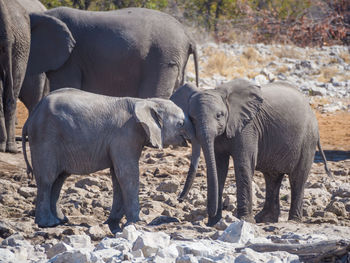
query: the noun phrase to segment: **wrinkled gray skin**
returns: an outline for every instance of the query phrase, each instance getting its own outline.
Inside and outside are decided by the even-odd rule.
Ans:
[[[0,151],[3,152],[5,151],[14,153],[17,152],[17,147],[15,141],[16,104],[16,103],[25,74],[29,55],[30,41],[30,24],[28,15],[24,9],[18,4],[17,0],[0,0],[0,99]]]
[[[196,45],[191,37],[177,20],[171,16],[158,11],[140,8],[131,8],[106,12],[99,12],[85,11],[64,7],[60,7],[41,13],[30,13],[32,32],[32,39],[27,74],[31,76],[45,72],[49,80],[49,89],[41,87],[37,90],[37,85],[27,85],[22,88],[20,97],[28,109],[32,109],[35,104],[43,97],[48,90],[52,91],[65,87],[70,87],[105,95],[121,97],[127,96],[144,98],[151,97],[169,98],[173,91],[183,84],[185,67],[190,54],[194,55],[197,73],[197,60]]]
[[[111,212],[107,222],[112,233],[120,230],[119,225],[120,220],[125,214],[128,223],[139,221],[139,203],[138,199],[139,185],[139,168],[138,163],[143,146],[147,144],[160,148],[166,145],[186,145],[186,139],[192,136],[193,131],[191,123],[185,116],[182,110],[171,101],[157,98],[150,99],[126,98],[119,98],[100,95],[69,88],[65,88],[51,93],[38,104],[30,115],[23,128],[22,141],[23,151],[29,173],[33,173],[38,187],[37,192],[35,222],[41,227],[51,227],[68,221],[61,210],[57,203],[64,180],[71,174],[89,174],[103,169],[110,168],[113,185],[113,203]],[[30,147],[33,169],[29,164],[26,153],[26,139],[27,134]]]
[[[171,98],[176,103],[183,101],[179,105],[188,115],[195,128],[196,136],[191,166],[184,189],[180,196],[180,201],[185,198],[193,181],[199,158],[198,141],[203,150],[207,167],[208,203],[209,225],[213,225],[219,221],[222,215],[222,194],[228,170],[229,158],[233,156],[237,188],[237,213],[239,218],[253,222],[252,205],[252,177],[255,170],[261,171],[264,175],[266,186],[265,206],[255,217],[256,222],[277,222],[280,214],[279,191],[284,174],[288,174],[291,187],[291,205],[289,213],[289,220],[302,220],[302,203],[305,185],[314,157],[317,144],[323,156],[327,173],[331,176],[320,144],[317,120],[307,101],[294,87],[287,83],[279,82],[273,83],[260,87],[241,79],[236,79],[212,90],[200,90],[192,85],[187,84],[177,90]]]
[[[49,90],[49,83],[45,73],[39,74],[26,74],[22,86],[21,91],[19,95],[19,99],[24,103],[30,112],[32,111],[34,107],[40,100],[43,96],[48,94]],[[44,12],[47,10],[41,2],[37,0],[18,0],[19,4],[29,13],[38,12]]]

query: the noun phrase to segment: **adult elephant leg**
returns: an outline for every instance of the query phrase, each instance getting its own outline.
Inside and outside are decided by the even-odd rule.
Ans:
[[[7,136],[6,151],[9,152],[13,153],[17,153],[17,147],[15,139],[15,135],[16,117],[16,111],[17,107],[16,103],[17,97],[15,96],[11,96],[11,97],[6,99],[5,106],[5,123]]]
[[[294,169],[289,175],[289,179],[291,188],[291,204],[288,221],[289,220],[301,221],[302,217],[302,209],[304,193],[305,185],[313,162],[316,145],[313,145],[313,148],[307,149],[307,147],[303,147],[303,152],[297,165]]]
[[[52,186],[51,196],[51,200],[50,204],[52,213],[59,219],[61,224],[67,223],[68,222],[68,218],[65,216],[64,215],[60,208],[59,204],[57,202],[59,198],[61,189],[65,180],[70,174],[64,172],[60,174],[59,175],[54,182]]]
[[[124,207],[123,203],[122,190],[118,181],[118,179],[114,168],[111,168],[110,171],[112,179],[113,189],[113,200],[111,212],[109,217],[105,223],[107,223],[110,229],[113,234],[117,232],[121,231],[121,229],[119,225],[121,219],[124,215],[125,214]]]
[[[5,152],[6,148],[7,137],[7,133],[5,123],[4,105],[4,101],[1,99],[0,100],[0,152]],[[4,98],[3,97],[3,95],[4,89],[3,91],[4,84],[3,86],[3,81],[0,80],[0,98]]]
[[[266,186],[266,192],[265,203],[263,209],[256,215],[255,219],[257,223],[266,222],[278,222],[278,220],[280,213],[280,203],[279,198],[280,188],[283,178],[284,174],[283,174],[264,173],[264,175]]]
[[[223,205],[222,200],[222,196],[225,183],[227,177],[229,162],[230,155],[226,153],[220,153],[216,151],[215,152],[215,156],[217,169],[218,185],[218,207],[217,214],[213,217],[209,217],[208,221],[208,225],[215,225],[222,217],[222,207]]]

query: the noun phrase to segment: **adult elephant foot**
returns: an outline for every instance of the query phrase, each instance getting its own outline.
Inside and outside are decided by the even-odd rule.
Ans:
[[[42,228],[49,227],[54,227],[61,224],[61,221],[57,218],[52,215],[47,215],[49,216],[43,216],[37,217],[35,218],[35,222],[38,226]]]
[[[302,222],[302,217],[301,216],[293,215],[289,215],[289,216],[288,220],[297,222],[298,223]]]
[[[276,223],[278,222],[279,214],[279,213],[274,211],[262,209],[255,217],[256,224],[257,223]]]
[[[104,224],[108,224],[110,230],[112,234],[117,234],[115,233],[120,232],[122,231],[119,225],[120,219],[116,219],[108,218],[104,223]]]
[[[18,151],[16,142],[8,142],[6,145],[6,152],[15,153],[19,152]]]
[[[252,215],[246,215],[242,216],[237,217],[241,220],[251,223],[255,223],[255,221]]]
[[[0,152],[5,152],[6,150],[6,142],[2,142],[4,143],[0,143]]]
[[[215,215],[214,217],[210,217],[209,215],[208,220],[207,226],[211,226],[210,227],[215,225],[215,224],[219,222],[222,217],[222,215],[220,214]]]

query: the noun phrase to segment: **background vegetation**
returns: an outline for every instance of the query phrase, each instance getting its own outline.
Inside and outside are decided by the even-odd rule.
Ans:
[[[130,7],[145,7],[160,10],[171,14],[187,24],[212,34],[216,40],[226,42],[266,42],[292,43],[300,46],[341,44],[350,45],[350,0],[345,0],[40,0],[48,8],[60,6],[67,6],[87,10],[104,11]]]

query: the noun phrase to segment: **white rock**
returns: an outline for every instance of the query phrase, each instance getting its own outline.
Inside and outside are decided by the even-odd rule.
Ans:
[[[72,235],[68,236],[65,236],[63,240],[63,242],[64,242],[69,245],[73,248],[82,248],[93,249],[93,245],[91,244],[91,240],[90,236],[86,235]]]
[[[177,246],[179,253],[182,256],[190,254],[197,256],[205,257],[211,254],[211,248],[205,245],[199,240],[198,241],[192,242],[183,243],[183,244]]]
[[[131,251],[131,253],[134,259],[135,258],[144,257],[143,253],[141,249],[137,249],[139,250]]]
[[[178,257],[179,256],[179,252],[176,244],[171,244],[171,245],[159,250],[158,251],[156,255],[157,256],[158,256],[165,259],[174,258],[174,259]]]
[[[197,263],[198,261],[198,259],[192,255],[186,255],[176,258],[176,261],[174,262],[179,263]]]
[[[49,260],[48,262],[53,263],[65,263],[69,262],[80,263],[88,263],[92,262],[91,257],[91,255],[89,251],[84,249],[74,249],[76,250],[67,251],[59,254]]]
[[[255,232],[254,225],[251,224],[247,222],[241,220],[233,223],[228,227],[218,239],[225,242],[236,243],[246,244],[249,240],[253,240],[255,237]]]
[[[265,75],[260,74],[256,76],[255,76],[253,80],[256,84],[261,85],[269,83],[269,81]]]
[[[170,245],[170,236],[162,232],[146,232],[137,238],[133,246],[132,251],[136,250],[141,249],[145,257],[148,257],[153,255],[160,249],[162,249]]]
[[[46,254],[48,259],[50,259],[58,254],[72,250],[74,249],[69,245],[63,242],[60,242],[49,248]]]
[[[37,192],[36,188],[30,187],[22,187],[18,189],[18,193],[24,197],[26,198],[35,196],[36,194],[36,190]]]
[[[141,234],[141,232],[136,229],[134,225],[131,224],[123,228],[123,230],[120,234],[120,232],[115,235],[117,238],[120,237],[125,239],[133,243]]]
[[[4,248],[0,248],[0,262],[16,263],[16,258],[15,254],[8,249]]]
[[[106,237],[98,244],[96,246],[95,250],[99,250],[103,249],[112,248],[119,246],[121,244],[125,243],[129,243],[126,239],[122,238],[110,238]]]
[[[92,261],[95,261],[100,260],[104,262],[105,262],[111,258],[115,257],[115,258],[120,256],[122,254],[120,251],[113,248],[109,248],[105,249],[97,250],[91,253],[92,257]]]
[[[99,240],[105,236],[106,234],[103,230],[102,228],[97,225],[93,225],[95,226],[90,227],[88,231],[89,235],[90,236],[92,240]]]

